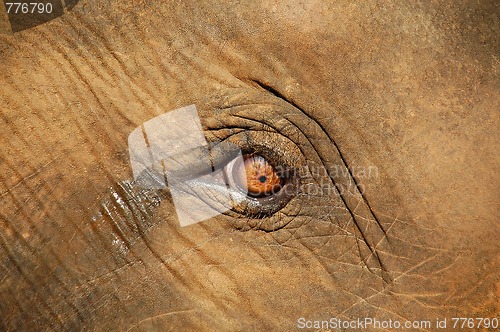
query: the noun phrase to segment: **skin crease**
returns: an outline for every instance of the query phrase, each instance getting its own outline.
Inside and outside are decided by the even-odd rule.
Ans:
[[[71,12],[49,23],[12,35],[1,35],[0,147],[0,323],[3,330],[211,330],[295,330],[298,318],[315,319],[375,317],[380,320],[431,320],[455,317],[496,317],[499,308],[498,213],[498,113],[497,46],[498,22],[493,1],[471,1],[442,3],[307,1],[222,3],[218,2],[162,3],[110,1],[81,1]],[[127,136],[134,128],[159,114],[196,103],[208,140],[223,140],[232,135],[240,144],[261,145],[298,165],[310,165],[302,180],[311,190],[334,181],[340,189],[322,195],[302,189],[281,211],[267,218],[247,218],[231,212],[189,227],[179,228],[169,194],[131,190],[125,183],[132,178],[127,150]],[[350,178],[363,186],[362,193],[348,186]],[[370,177],[358,171],[370,167],[377,170]],[[130,208],[122,208],[117,198],[126,198]],[[341,170],[340,174],[326,175],[325,170]],[[347,164],[352,174],[341,175]]]

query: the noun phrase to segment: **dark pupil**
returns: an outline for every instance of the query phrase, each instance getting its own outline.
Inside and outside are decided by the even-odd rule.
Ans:
[[[266,182],[267,179],[266,176],[261,176],[259,179],[260,182],[262,183]]]

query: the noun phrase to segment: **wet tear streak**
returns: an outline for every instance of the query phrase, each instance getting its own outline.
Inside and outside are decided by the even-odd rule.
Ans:
[[[166,198],[166,190],[148,189],[140,188],[136,186],[134,181],[121,181],[110,189],[106,199],[101,202],[99,212],[92,220],[94,230],[98,232],[101,237],[106,237],[107,243],[111,243],[114,250],[118,249],[124,255],[130,248],[135,243],[147,233],[154,225],[153,216],[162,199]]]

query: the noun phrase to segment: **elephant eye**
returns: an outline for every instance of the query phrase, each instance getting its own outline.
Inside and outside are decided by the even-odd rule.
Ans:
[[[263,156],[256,154],[247,154],[240,158],[236,158],[227,164],[225,174],[229,183],[240,189],[250,197],[259,198],[267,197],[275,194],[281,190],[285,181],[285,177],[267,160]]]
[[[244,216],[256,218],[263,218],[271,215],[275,213],[285,206],[290,199],[296,194],[296,178],[294,169],[287,165],[287,163],[282,163],[280,158],[269,153],[266,154],[253,151],[246,153],[240,154],[225,164],[222,168],[223,182],[228,186],[232,202],[232,210]]]

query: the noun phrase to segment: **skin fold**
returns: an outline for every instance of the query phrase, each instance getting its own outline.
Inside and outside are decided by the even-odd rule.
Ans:
[[[95,1],[80,1],[72,11],[48,23],[18,33],[0,35],[0,329],[8,331],[57,330],[127,331],[178,330],[237,331],[295,331],[299,317],[312,320],[372,318],[405,321],[498,316],[499,291],[498,128],[498,7],[494,1],[429,2],[381,1],[346,2],[342,1],[241,1],[236,3],[205,1]],[[181,229],[168,190],[139,189],[133,184],[127,142],[128,133],[151,118],[189,104],[196,104],[207,141],[227,141],[263,152],[275,164],[285,164],[298,170],[300,185],[284,207],[270,215],[234,210]]]

